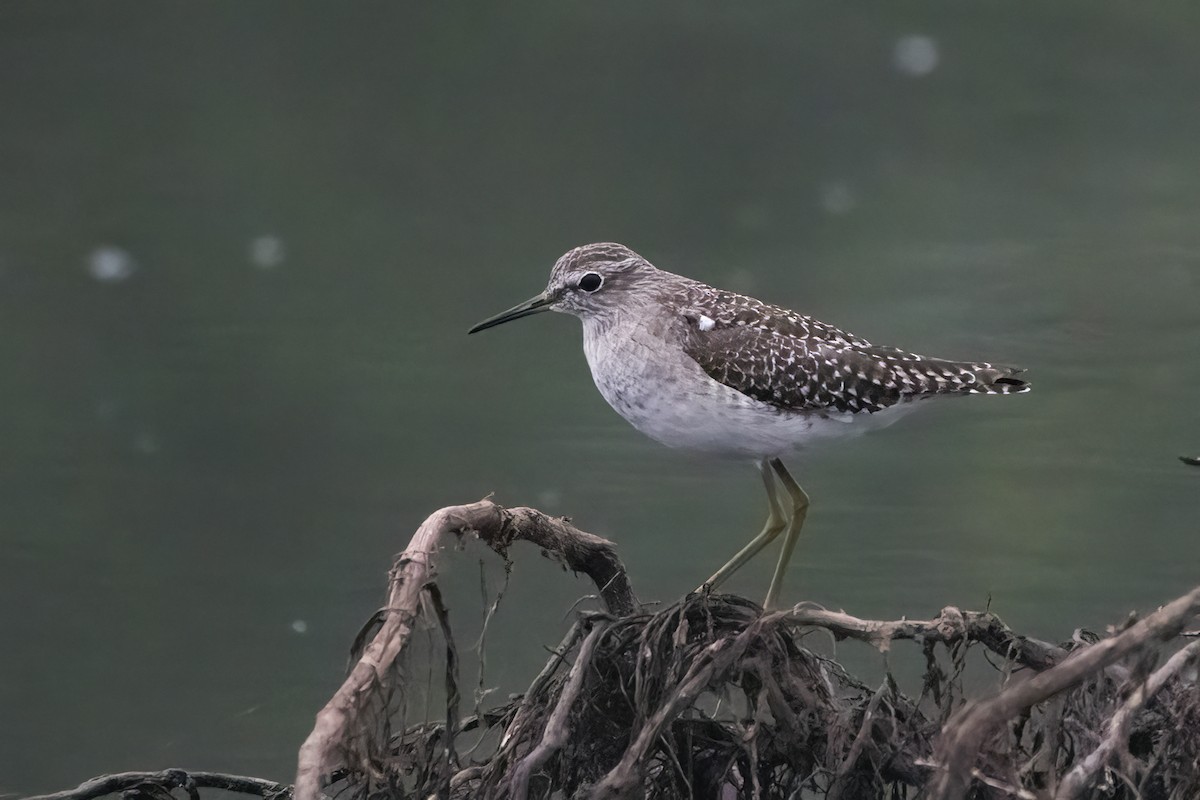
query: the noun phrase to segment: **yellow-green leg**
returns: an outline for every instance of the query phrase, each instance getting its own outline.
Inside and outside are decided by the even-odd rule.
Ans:
[[[770,461],[770,467],[773,468],[785,490],[790,496],[792,503],[792,513],[787,525],[779,558],[763,606],[768,610],[775,605],[782,586],[783,577],[805,520],[810,501],[807,494],[792,477],[780,460],[777,458]]]
[[[787,521],[782,512],[778,499],[774,476],[767,460],[760,462],[760,468],[769,503],[769,515],[762,531],[739,551],[701,586],[696,591],[714,590],[739,568],[779,535],[786,527]]]

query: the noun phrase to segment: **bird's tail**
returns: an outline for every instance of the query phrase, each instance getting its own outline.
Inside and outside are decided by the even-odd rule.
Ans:
[[[1032,390],[1029,382],[1014,376],[1026,371],[1022,368],[992,365],[988,363],[974,362],[976,363],[962,363],[961,366],[973,374],[975,379],[963,387],[966,392],[978,394],[1011,394],[1024,393]]]
[[[1015,376],[1024,372],[1023,368],[980,362],[969,362],[927,357],[888,347],[872,346],[859,351],[873,361],[867,371],[878,365],[881,383],[898,389],[900,396],[910,398],[949,394],[1014,394],[1027,392],[1031,388],[1028,382]]]
[[[918,397],[951,394],[1016,394],[1030,391],[1031,387],[1028,382],[1015,376],[1025,371],[1025,369],[982,362],[965,362],[931,358],[918,357],[914,361],[904,363],[908,370],[901,380],[907,384],[905,394]]]

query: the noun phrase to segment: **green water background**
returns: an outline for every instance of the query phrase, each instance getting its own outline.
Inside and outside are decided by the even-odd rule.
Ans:
[[[1019,630],[1055,640],[1154,607],[1197,583],[1200,472],[1175,460],[1200,450],[1200,57],[1197,8],[1188,4],[766,3],[745,7],[663,3],[485,5],[9,2],[0,7],[0,794],[58,789],[100,772],[182,766],[288,778],[313,714],[340,681],[348,642],[380,602],[388,561],[432,509],[485,496],[571,515],[581,527],[616,539],[642,597],[669,600],[692,588],[761,524],[762,491],[750,466],[701,462],[643,440],[605,405],[590,382],[575,320],[547,315],[467,338],[469,325],[540,290],[557,255],[587,240],[625,241],[662,267],[805,311],[877,341],[950,357],[983,358],[1028,366],[1032,395],[944,403],[882,432],[816,450],[791,463],[815,500],[786,594],[870,617],[933,616],[945,604],[994,608]],[[515,692],[531,677],[584,585],[525,550],[489,639],[489,686]],[[449,554],[443,576],[455,620],[469,635],[480,617],[478,550]],[[741,573],[730,587],[757,597],[765,588],[769,558]]]

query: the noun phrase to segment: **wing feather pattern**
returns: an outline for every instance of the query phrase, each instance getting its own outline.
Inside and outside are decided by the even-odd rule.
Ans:
[[[1012,377],[1023,370],[980,362],[966,362],[929,358],[892,347],[879,346],[815,319],[741,295],[699,286],[690,295],[683,316],[685,350],[713,380],[784,411],[873,413],[897,404],[928,396],[951,394],[1007,394],[1028,391],[1028,383]]]

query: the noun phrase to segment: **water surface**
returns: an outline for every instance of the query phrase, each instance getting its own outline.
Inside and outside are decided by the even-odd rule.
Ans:
[[[1022,8],[928,3],[870,13],[846,8],[543,5],[512,15],[490,8],[107,4],[103,7],[17,2],[0,9],[0,359],[0,793],[53,790],[102,772],[181,766],[288,778],[313,714],[339,682],[348,642],[379,603],[389,560],[429,511],[494,493],[501,503],[535,505],[617,540],[641,596],[668,601],[695,586],[762,524],[761,486],[749,465],[705,463],[645,441],[608,408],[589,382],[577,321],[551,314],[467,338],[469,325],[540,290],[558,254],[584,241],[622,240],[662,267],[803,310],[874,340],[923,352],[1024,364],[1036,391],[1026,396],[944,402],[881,432],[820,448],[791,463],[815,501],[786,594],[870,617],[933,616],[945,604],[994,608],[1018,629],[1054,640],[1159,605],[1196,583],[1200,473],[1175,459],[1199,451],[1197,344],[1200,340],[1200,107],[1194,9],[1074,4]],[[490,637],[488,686],[517,691],[561,634],[568,607],[586,587],[525,549]],[[443,579],[464,634],[479,627],[479,559],[495,563],[472,548],[448,555]],[[769,557],[740,573],[730,587],[756,597],[766,589]]]

